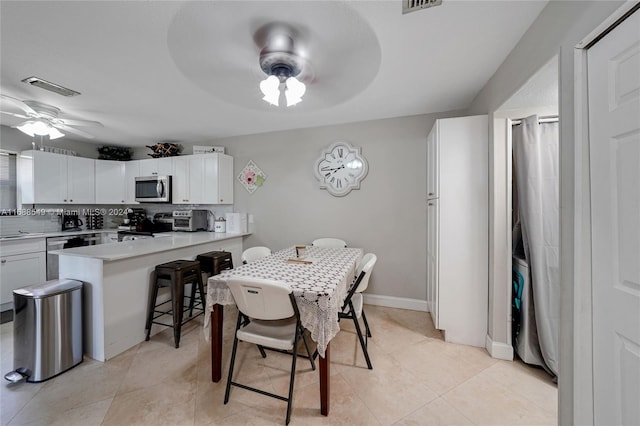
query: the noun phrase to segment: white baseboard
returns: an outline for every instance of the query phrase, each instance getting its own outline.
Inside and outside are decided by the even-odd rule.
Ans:
[[[367,294],[363,294],[365,304],[388,307],[410,310],[427,312],[427,302],[423,300],[404,298],[389,296]]]
[[[494,342],[488,334],[486,337],[485,346],[486,349],[491,356],[493,358],[512,361],[514,356],[513,347],[507,344],[499,342]]]

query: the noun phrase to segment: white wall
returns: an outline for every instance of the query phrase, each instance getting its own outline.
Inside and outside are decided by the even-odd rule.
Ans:
[[[591,405],[591,383],[589,373],[590,357],[582,342],[576,342],[574,334],[574,317],[579,316],[581,307],[575,304],[574,292],[577,286],[585,286],[589,283],[575,282],[573,270],[574,265],[573,224],[577,213],[574,208],[575,181],[574,176],[574,46],[624,3],[619,1],[553,1],[548,4],[518,44],[475,99],[467,112],[471,114],[490,113],[490,140],[494,139],[493,112],[524,84],[531,76],[555,55],[559,53],[560,83],[561,218],[561,275],[562,291],[560,345],[559,400],[559,424],[593,424]],[[490,251],[505,243],[495,234],[497,215],[502,206],[496,203],[490,209]],[[504,177],[502,173],[490,175],[490,191],[494,192],[493,200],[504,199]],[[493,274],[492,296],[500,295],[506,285],[499,274]],[[504,161],[504,152],[494,148],[490,153],[490,162]],[[507,268],[495,257],[489,268]],[[489,330],[490,335],[496,330]]]
[[[234,191],[236,211],[254,214],[256,232],[244,242],[246,246],[265,245],[277,250],[291,245],[309,243],[317,237],[338,237],[346,240],[349,246],[358,247],[378,255],[378,262],[370,283],[369,294],[418,300],[421,307],[426,309],[426,218],[425,213],[426,191],[426,136],[437,115],[420,115],[408,117],[219,139],[208,143],[227,147],[227,153],[235,158],[234,168],[236,177],[249,160],[253,160],[267,175],[264,185],[250,195],[236,179]],[[345,140],[360,148],[369,165],[369,171],[360,188],[343,197],[335,197],[320,189],[313,172],[313,166],[321,151],[337,140]]]

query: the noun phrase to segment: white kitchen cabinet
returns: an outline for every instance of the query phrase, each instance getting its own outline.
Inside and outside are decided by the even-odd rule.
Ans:
[[[70,156],[39,151],[31,150],[20,153],[18,164],[18,180],[20,187],[20,196],[22,204],[95,204],[95,160],[86,158]]]
[[[427,198],[438,198],[439,194],[439,164],[437,159],[439,158],[438,145],[438,127],[436,124],[430,133],[427,139]]]
[[[205,155],[193,155],[174,158],[174,173],[172,186],[173,190],[172,196],[174,204],[233,204],[233,157],[223,154],[207,154]]]
[[[125,198],[125,204],[137,204],[135,197],[135,177],[141,176],[140,171],[140,163],[144,160],[133,160],[124,162],[124,182],[125,188],[124,192]]]
[[[125,161],[97,160],[95,166],[95,204],[135,204],[135,177],[139,175],[139,166],[140,160]]]
[[[46,247],[44,238],[35,238],[20,240],[0,241],[0,310],[3,311],[13,309],[13,290],[27,286],[34,285],[45,282],[46,278]]]
[[[157,158],[151,159],[139,160],[140,174],[139,176],[168,176],[173,175],[173,157],[166,157],[164,158]]]
[[[121,204],[125,203],[125,166],[124,162],[119,161],[101,160],[96,162],[95,169],[95,195],[97,204]]]
[[[488,307],[488,125],[487,116],[465,117],[437,120],[427,140],[427,304],[436,328],[443,330],[446,341],[456,343],[484,347],[487,331]]]

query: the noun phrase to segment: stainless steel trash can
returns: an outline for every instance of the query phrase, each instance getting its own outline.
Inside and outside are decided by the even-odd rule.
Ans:
[[[28,382],[42,382],[60,374],[81,363],[83,358],[82,319],[82,281],[67,279],[50,280],[42,284],[14,290],[14,371],[26,377]]]

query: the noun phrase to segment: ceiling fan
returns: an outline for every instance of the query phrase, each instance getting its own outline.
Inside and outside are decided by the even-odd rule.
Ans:
[[[51,140],[66,136],[60,130],[91,139],[95,137],[89,133],[75,128],[77,126],[83,126],[104,127],[101,123],[96,121],[67,119],[57,118],[61,110],[57,107],[31,100],[27,100],[23,101],[6,95],[0,95],[0,101],[8,103],[22,110],[25,114],[19,114],[7,111],[0,111],[0,113],[27,120],[17,125],[11,126],[31,136],[37,135],[42,136],[49,136]]]

